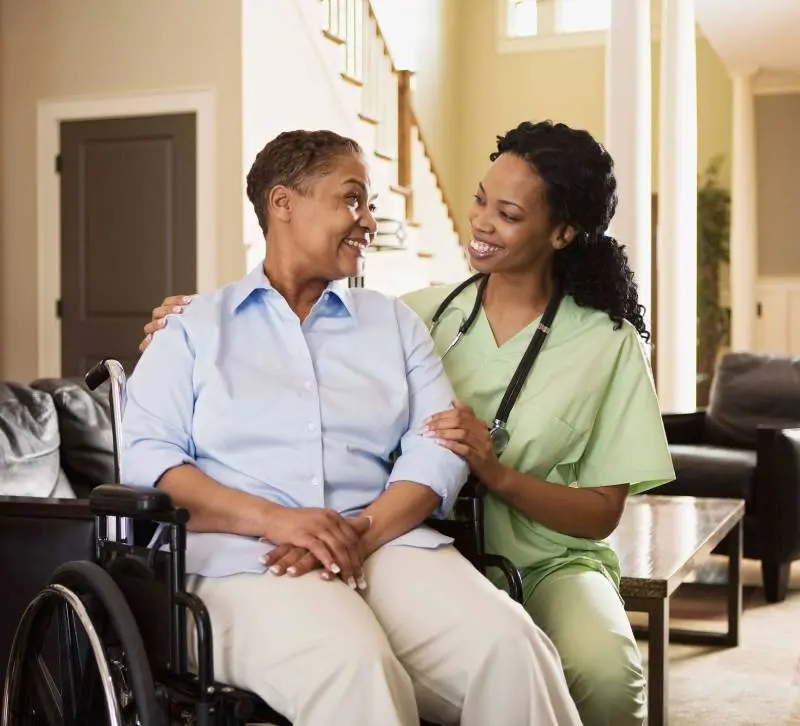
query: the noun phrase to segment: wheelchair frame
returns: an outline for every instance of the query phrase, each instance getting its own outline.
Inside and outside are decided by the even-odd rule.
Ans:
[[[27,726],[28,721],[13,721],[14,699],[33,676],[33,689],[44,699],[57,688],[40,654],[32,665],[27,646],[41,641],[44,635],[34,631],[43,603],[54,600],[64,601],[83,624],[93,650],[106,700],[105,717],[109,726],[164,726],[175,723],[196,726],[243,726],[252,719],[277,726],[290,726],[290,722],[253,694],[214,680],[212,624],[203,600],[186,591],[185,564],[187,509],[173,506],[169,494],[159,489],[143,489],[108,483],[93,489],[87,502],[62,501],[82,510],[80,518],[95,518],[94,562],[68,562],[57,569],[47,586],[28,605],[19,623],[8,659],[0,726]],[[511,597],[522,602],[522,582],[518,570],[504,557],[486,554],[483,545],[483,494],[478,483],[470,481],[458,499],[455,520],[427,520],[429,525],[454,538],[457,547],[484,575],[489,567],[501,569],[507,580]],[[122,596],[106,595],[107,602],[116,601],[116,619],[126,622],[127,634],[116,633],[118,639],[127,640],[123,655],[133,675],[117,668],[117,702],[108,694],[113,676],[108,654],[100,664],[101,638],[86,609],[80,611],[81,596],[97,595],[85,582],[96,580],[98,590],[116,589]],[[111,405],[115,480],[120,481],[121,424],[126,382],[124,370],[116,360],[101,360],[84,378],[92,391],[109,380],[109,399]],[[83,726],[88,715],[98,718],[97,703],[90,700],[88,705],[76,702],[74,683],[69,682],[70,694],[61,693],[61,701],[43,705],[30,723],[40,726]],[[74,622],[67,615],[59,619],[59,629],[65,622],[66,642],[58,656],[62,682],[82,664],[75,662],[77,645]],[[188,612],[193,618],[197,657],[195,672],[190,672],[188,661]],[[140,713],[136,697],[152,710],[155,703],[162,712]],[[132,701],[136,710],[135,718],[124,713]],[[24,500],[29,505],[47,506],[42,500]],[[90,591],[81,593],[72,590],[76,583]],[[21,506],[17,514],[25,516],[26,506]],[[153,603],[153,598],[162,600],[163,608]],[[100,587],[104,577],[112,584]]]

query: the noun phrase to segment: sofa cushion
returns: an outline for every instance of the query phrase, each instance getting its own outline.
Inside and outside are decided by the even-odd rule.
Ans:
[[[676,476],[675,480],[657,489],[652,493],[700,497],[743,498],[750,506],[756,465],[756,455],[754,451],[699,445],[669,445]]]
[[[85,497],[96,485],[114,482],[113,438],[107,384],[94,391],[90,391],[83,381],[70,379],[42,379],[30,384],[34,389],[47,392],[53,399],[58,416],[61,435],[61,465],[79,497]]]
[[[0,495],[9,496],[44,497],[56,496],[67,498],[74,496],[60,468],[60,438],[57,413],[52,398],[44,392],[10,382],[0,382]]]
[[[756,444],[756,430],[758,425],[793,426],[800,422],[800,358],[747,353],[732,353],[724,355],[715,372],[706,419],[706,442],[716,445],[755,449]]]

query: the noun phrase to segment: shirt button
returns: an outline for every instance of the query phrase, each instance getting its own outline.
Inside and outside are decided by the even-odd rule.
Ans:
[[[313,432],[314,431],[317,429],[316,424],[312,422],[308,424],[308,430]]]
[[[311,480],[312,487],[313,486],[319,486],[320,482],[320,481],[317,477],[313,477]]]

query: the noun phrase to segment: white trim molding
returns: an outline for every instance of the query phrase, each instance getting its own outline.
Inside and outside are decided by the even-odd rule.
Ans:
[[[37,252],[37,330],[38,348],[37,371],[39,377],[58,377],[61,373],[61,326],[56,314],[56,305],[61,293],[60,286],[61,267],[60,180],[55,168],[55,161],[60,145],[60,122],[73,120],[144,116],[174,113],[196,113],[196,213],[197,217],[196,258],[197,292],[211,291],[216,285],[216,199],[215,190],[216,128],[215,91],[202,88],[119,95],[83,96],[40,100],[37,107],[37,188],[36,192]]]
[[[776,69],[762,68],[754,75],[753,92],[756,95],[775,95],[800,93],[800,69]]]

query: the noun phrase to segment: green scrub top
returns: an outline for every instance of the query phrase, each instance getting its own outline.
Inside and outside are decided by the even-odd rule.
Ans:
[[[499,460],[508,467],[565,486],[590,487],[629,484],[631,495],[644,492],[674,479],[674,471],[644,343],[634,327],[625,320],[618,331],[606,313],[578,306],[569,295],[562,300],[552,328],[507,422],[511,441]],[[618,589],[620,576],[618,557],[607,542],[573,537],[552,530],[532,520],[489,493],[485,502],[486,551],[506,556],[523,572],[526,600],[543,577],[564,566],[581,565],[604,573]],[[444,357],[443,364],[459,400],[472,407],[479,419],[491,423],[508,384],[537,326],[536,320],[499,348],[482,310],[468,334]],[[475,285],[464,290],[451,304],[434,332],[435,348],[441,356],[475,303]],[[407,294],[402,298],[429,326],[436,309],[455,285],[431,287]]]

